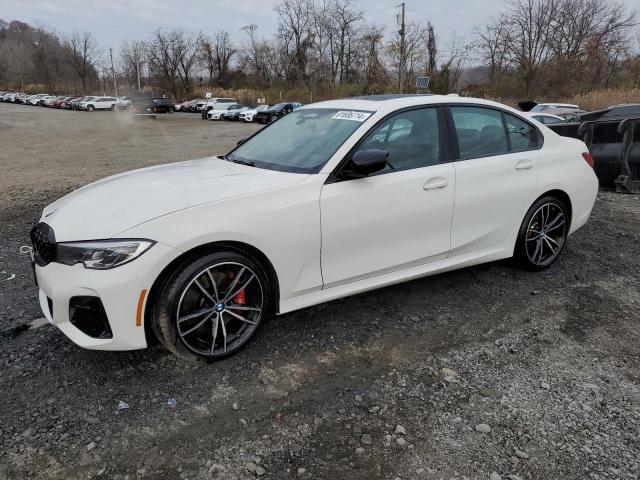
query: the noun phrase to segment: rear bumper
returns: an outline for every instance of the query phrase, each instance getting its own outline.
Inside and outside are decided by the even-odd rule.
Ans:
[[[141,315],[141,323],[137,323],[138,304],[143,290],[149,292],[155,280],[166,265],[181,252],[158,242],[148,251],[130,263],[108,270],[89,270],[80,264],[68,266],[57,263],[50,263],[44,267],[36,266],[35,270],[39,288],[39,299],[42,310],[47,319],[75,343],[83,348],[103,350],[129,350],[145,348],[147,345],[144,326],[144,310],[146,306],[146,294],[142,304]],[[103,306],[112,338],[98,338],[89,335],[72,323],[70,316],[70,302],[73,297],[97,297]]]

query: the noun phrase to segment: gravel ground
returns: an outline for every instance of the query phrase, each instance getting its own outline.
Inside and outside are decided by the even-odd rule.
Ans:
[[[235,479],[253,478],[394,479],[640,479],[640,354],[639,237],[640,197],[600,193],[591,221],[570,240],[560,262],[544,273],[528,273],[502,261],[411,282],[281,316],[264,325],[250,345],[233,358],[205,367],[187,366],[157,346],[138,352],[98,352],[79,349],[51,326],[25,330],[19,326],[40,316],[27,260],[16,253],[41,208],[64,192],[95,178],[136,167],[224,152],[256,126],[207,122],[178,114],[143,123],[129,121],[124,114],[64,112],[0,104],[0,223],[0,342],[0,478]]]

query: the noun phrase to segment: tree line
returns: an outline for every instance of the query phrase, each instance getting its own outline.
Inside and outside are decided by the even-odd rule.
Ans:
[[[81,93],[112,91],[114,81],[123,91],[132,92],[140,88],[167,95],[179,100],[201,95],[208,88],[249,88],[265,92],[284,91],[305,95],[304,100],[359,94],[411,91],[417,77],[426,76],[431,78],[430,90],[436,93],[462,92],[482,96],[529,97],[540,95],[566,95],[609,86],[637,87],[640,80],[640,33],[635,13],[616,0],[509,0],[501,14],[475,29],[467,38],[457,35],[444,39],[430,22],[412,20],[410,14],[403,28],[388,29],[370,21],[355,0],[283,0],[273,8],[278,20],[277,32],[266,37],[255,23],[244,26],[234,42],[229,32],[222,30],[212,33],[156,30],[134,42],[124,42],[116,53],[114,64],[89,31],[62,35],[16,22],[0,31],[0,86],[24,89],[29,85],[39,85],[50,91]]]

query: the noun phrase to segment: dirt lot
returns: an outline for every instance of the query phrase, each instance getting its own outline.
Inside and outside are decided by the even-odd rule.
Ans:
[[[27,243],[27,230],[46,204],[82,183],[126,169],[220,153],[257,128],[251,125],[206,122],[177,114],[153,121],[133,122],[126,114],[69,112],[0,104],[0,342],[0,478],[128,478],[239,479],[243,478],[404,479],[640,479],[640,243],[640,197],[600,193],[592,220],[571,239],[560,261],[546,273],[526,273],[504,261],[424,279],[285,315],[264,325],[254,342],[233,358],[203,368],[183,364],[158,346],[139,352],[108,353],[81,350],[50,325],[24,331],[18,326],[41,317],[27,260],[18,255],[18,246]],[[130,408],[118,411],[121,400]]]

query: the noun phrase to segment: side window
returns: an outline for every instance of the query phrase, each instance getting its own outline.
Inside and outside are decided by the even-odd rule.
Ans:
[[[451,110],[458,141],[460,153],[460,159],[464,160],[504,154],[509,152],[508,144],[500,111],[481,107],[464,107],[452,106]]]
[[[387,173],[393,171],[419,168],[440,163],[440,136],[438,114],[438,107],[433,107],[407,111],[396,115],[388,119],[367,135],[357,150],[376,149],[386,149],[389,153],[388,166],[380,173]]]
[[[540,137],[537,129],[532,125],[510,114],[505,113],[506,124],[512,152],[516,152],[536,149],[539,148]]]

